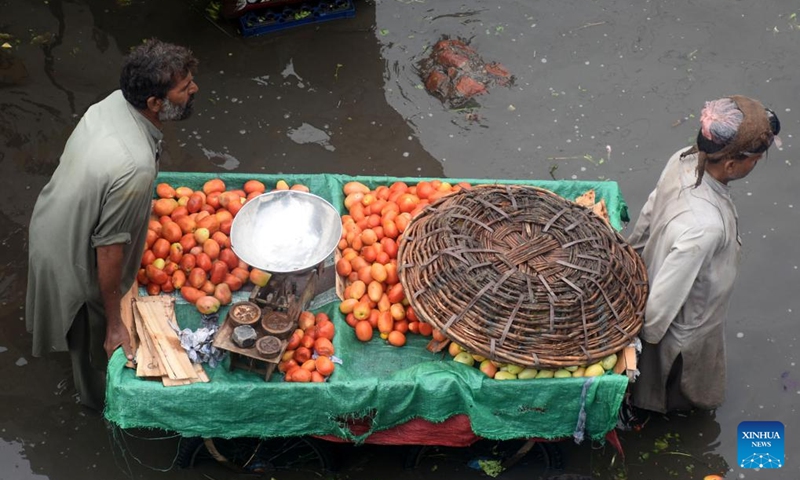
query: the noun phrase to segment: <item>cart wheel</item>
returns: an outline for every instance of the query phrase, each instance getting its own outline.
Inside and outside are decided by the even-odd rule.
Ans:
[[[176,463],[183,468],[189,468],[216,461],[235,471],[242,473],[258,473],[282,469],[309,470],[316,471],[320,470],[333,471],[335,467],[334,459],[324,442],[308,437],[277,438],[273,439],[241,438],[228,439],[191,437],[193,438],[182,438]]]
[[[404,458],[404,468],[411,469],[418,467],[427,457],[461,457],[464,463],[476,458],[493,458],[504,462],[513,457],[525,444],[525,440],[494,441],[482,440],[469,447],[408,446]],[[550,470],[560,470],[565,468],[560,446],[554,442],[536,442],[524,456],[524,461],[529,464],[535,464]]]

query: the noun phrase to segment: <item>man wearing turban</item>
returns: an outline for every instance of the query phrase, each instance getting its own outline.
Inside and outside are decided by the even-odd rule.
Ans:
[[[635,407],[661,413],[695,408],[711,410],[722,404],[725,396],[725,367],[724,324],[738,268],[741,242],[738,230],[738,218],[729,190],[729,182],[743,178],[750,173],[772,144],[780,129],[778,117],[756,100],[742,96],[731,96],[706,103],[701,115],[701,126],[695,145],[677,152],[669,160],[654,191],[650,194],[628,241],[642,256],[647,267],[650,287],[641,337],[644,346],[639,362],[640,375],[632,390],[632,402]]]

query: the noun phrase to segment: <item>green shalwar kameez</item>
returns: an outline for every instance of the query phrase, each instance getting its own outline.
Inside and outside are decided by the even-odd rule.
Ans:
[[[26,326],[33,334],[33,356],[52,351],[71,351],[76,387],[83,403],[100,410],[103,406],[106,357],[103,347],[106,321],[98,279],[96,247],[123,244],[124,254],[120,292],[125,293],[131,286],[136,276],[144,246],[162,133],[127,101],[119,89],[88,109],[68,140],[58,166],[36,202],[29,228],[29,271],[26,305]]]

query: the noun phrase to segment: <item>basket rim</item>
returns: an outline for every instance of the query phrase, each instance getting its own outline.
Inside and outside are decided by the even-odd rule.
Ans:
[[[641,259],[619,233],[590,211],[547,189],[528,185],[500,184],[482,184],[438,199],[413,218],[399,243],[398,256],[398,274],[409,302],[417,315],[437,328],[444,336],[475,353],[492,359],[536,368],[569,366],[589,364],[621,350],[631,342],[641,329],[648,288],[646,269]],[[575,328],[574,319],[555,315],[560,312],[575,314],[576,300],[581,303],[581,332],[574,333],[574,338],[583,337],[582,345],[573,340],[570,351],[562,344],[554,344],[551,351],[536,348],[549,345],[545,341],[528,351],[515,350],[509,346],[510,331],[517,337],[521,319],[517,315],[528,314],[531,309],[523,300],[523,292],[510,314],[487,325],[485,318],[476,320],[469,310],[492,311],[481,298],[495,291],[504,283],[522,276],[520,265],[533,272],[525,263],[512,263],[499,283],[483,285],[481,289],[453,287],[452,296],[473,294],[476,298],[439,301],[435,294],[427,294],[433,284],[443,278],[442,285],[433,285],[441,290],[446,289],[450,273],[435,270],[452,264],[440,260],[441,257],[458,255],[459,251],[435,243],[456,228],[445,222],[454,218],[465,224],[478,224],[473,228],[481,233],[504,221],[517,227],[524,222],[513,223],[515,218],[527,215],[513,202],[531,199],[533,194],[533,204],[544,199],[560,207],[555,215],[545,224],[531,222],[513,233],[530,231],[555,238],[557,229],[560,237],[569,238],[569,230],[561,225],[574,213],[576,219],[569,226],[580,221],[586,223],[585,231],[599,236],[613,248],[597,254],[609,255],[610,261],[604,284],[597,282],[586,273],[581,273],[582,289],[565,275],[561,278],[573,289],[571,301],[559,303],[553,286],[539,273],[534,290],[538,297],[531,293],[531,299],[543,298],[544,311],[549,307],[549,332],[535,334],[541,337],[556,337],[556,319],[562,322],[565,330]],[[464,214],[455,213],[461,199],[466,198],[474,203],[493,195],[508,195],[507,203],[514,209],[504,210],[496,205],[488,205],[482,211],[504,217],[489,226]],[[532,236],[524,246],[518,245],[504,252],[525,261],[527,257],[517,251],[525,249],[530,250],[532,258],[538,259],[535,247],[529,247]],[[589,300],[605,312],[588,324],[585,307]],[[557,263],[565,271],[578,271],[580,266],[562,261],[543,264],[550,268]],[[580,242],[591,243],[585,239],[578,242],[559,243],[552,251],[564,251],[567,246],[574,250]],[[618,298],[613,298],[602,288],[616,283]],[[462,306],[461,312],[446,311],[445,306]],[[464,269],[474,274],[481,265],[470,265]],[[592,283],[598,286],[591,296],[587,294]],[[526,278],[530,294],[532,275]],[[632,280],[632,284],[623,285],[623,278]],[[460,253],[466,258],[466,252],[477,251],[463,249]],[[435,223],[438,229],[424,230]],[[424,268],[425,283],[419,277]],[[530,338],[524,338],[518,344],[523,345]],[[619,302],[629,301],[622,309]],[[604,334],[610,339],[604,346]],[[500,304],[497,295],[491,299]],[[606,324],[609,333],[602,333]],[[525,320],[538,326],[535,320]],[[529,328],[529,332],[537,332],[536,328]],[[568,340],[570,335],[560,335]],[[627,315],[623,322],[620,315]],[[441,318],[444,310],[447,318]],[[513,308],[507,306],[505,313]],[[478,340],[483,333],[483,342]]]

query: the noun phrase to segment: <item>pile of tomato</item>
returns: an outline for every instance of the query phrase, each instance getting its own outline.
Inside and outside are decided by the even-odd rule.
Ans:
[[[340,257],[336,263],[336,270],[344,282],[340,310],[345,316],[347,324],[354,328],[357,339],[368,343],[378,331],[379,337],[395,347],[404,346],[408,332],[431,337],[442,342],[446,338],[429,324],[419,319],[407,300],[397,274],[397,257],[399,240],[414,216],[421,212],[426,206],[451,193],[470,188],[469,183],[459,183],[455,185],[437,180],[419,182],[412,186],[401,181],[371,189],[362,183],[353,181],[344,185],[345,203],[348,213],[342,216],[343,233],[338,246]]]
[[[298,328],[292,333],[286,349],[278,366],[279,371],[284,372],[284,381],[301,383],[312,382],[324,382],[329,375],[334,371],[335,365],[333,356],[335,352],[332,342],[335,334],[335,326],[326,313],[322,312],[315,314],[309,311],[305,311],[300,314],[298,321]]]
[[[149,222],[145,247],[137,277],[139,284],[145,286],[149,295],[178,291],[187,302],[197,305],[202,314],[215,309],[214,299],[224,306],[231,303],[232,293],[240,289],[249,281],[258,286],[264,286],[270,278],[268,273],[252,268],[237,257],[231,248],[229,236],[234,217],[246,202],[267,191],[265,184],[257,180],[249,180],[239,188],[229,189],[222,179],[216,178],[205,182],[201,189],[196,190],[183,186],[175,188],[167,183],[159,183],[156,188],[157,199],[153,201],[151,218]],[[308,192],[308,188],[299,184],[291,186],[281,179],[275,186],[276,190],[299,190]]]

